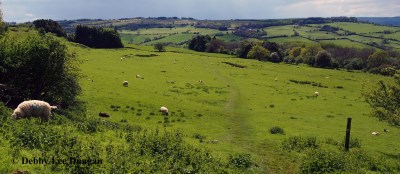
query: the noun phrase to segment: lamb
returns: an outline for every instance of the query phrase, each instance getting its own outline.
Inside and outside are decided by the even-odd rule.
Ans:
[[[168,117],[168,108],[164,106],[163,105],[160,109],[160,113],[161,111],[163,115],[167,115]]]
[[[128,81],[124,81],[123,84],[124,87],[128,87]]]
[[[377,136],[375,135],[379,135],[379,132],[372,132],[372,135]]]
[[[316,91],[314,94],[316,95],[314,96],[319,96],[319,92]]]
[[[136,78],[141,78],[141,76],[140,75],[136,75]]]
[[[199,83],[203,84],[203,80],[199,80]]]
[[[53,109],[57,109],[57,106],[52,106],[48,103],[44,101],[36,100],[28,100],[30,101],[25,101],[19,104],[12,114],[12,116],[14,119],[25,118],[35,117],[39,117],[43,120],[48,121],[51,115],[51,110]]]

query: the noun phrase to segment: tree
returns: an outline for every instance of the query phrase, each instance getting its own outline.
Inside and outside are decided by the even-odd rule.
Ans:
[[[12,33],[7,33],[4,37],[0,39],[0,82],[18,92],[17,97],[24,99],[35,99],[44,100],[50,103],[59,104],[63,106],[68,106],[74,104],[76,97],[80,91],[80,87],[78,83],[78,77],[79,73],[77,61],[73,54],[67,53],[67,47],[62,42],[50,35],[41,36],[37,33],[31,34],[27,37],[19,37]],[[22,101],[11,101],[16,104]]]
[[[0,34],[2,34],[5,30],[4,25],[5,27],[3,19],[3,14],[1,8],[0,9]],[[1,6],[1,1],[0,4]]]
[[[400,71],[397,71],[397,74],[394,75],[394,81],[395,81],[394,85],[390,85],[386,84],[382,81],[378,82],[378,87],[374,90],[368,93],[364,93],[365,98],[367,103],[371,106],[373,110],[372,115],[376,117],[380,120],[384,120],[389,122],[391,124],[396,126],[400,126]]]
[[[319,51],[324,50],[319,46],[321,45],[315,44],[311,44],[313,45],[309,45],[302,49],[300,55],[303,60],[303,62],[309,65],[314,66],[315,62],[315,57]]]
[[[266,49],[263,47],[259,45],[254,45],[256,46],[253,46],[249,52],[248,51],[247,58],[248,58],[260,60],[267,60],[269,56],[270,52]]]
[[[241,58],[247,58],[248,56],[249,51],[252,49],[253,45],[252,43],[248,42],[244,41],[246,42],[242,42],[239,48],[237,48],[236,53],[237,56]]]
[[[211,41],[211,40],[210,36],[197,35],[197,36],[192,38],[192,40],[190,40],[188,47],[189,49],[201,52],[205,52],[207,47],[206,48],[206,44],[210,41]]]
[[[225,50],[224,45],[225,47],[225,42],[221,40],[217,39],[214,37],[211,41],[206,44],[206,52],[215,53],[219,53],[224,51]]]
[[[123,46],[122,42],[118,33],[115,29],[109,28],[100,28],[77,25],[75,33],[74,41],[93,48],[122,48]]]
[[[299,56],[300,56],[300,54],[302,50],[302,48],[300,47],[294,47],[289,51],[289,55],[295,58]]]
[[[368,57],[367,62],[367,66],[369,69],[372,68],[378,67],[385,63],[387,58],[388,58],[388,54],[384,51],[380,50],[378,50]]]
[[[160,51],[158,52],[162,52],[166,51],[165,48],[165,44],[160,42],[158,42],[154,44],[154,49]]]
[[[63,37],[67,37],[67,35],[63,28],[58,24],[59,23],[50,19],[44,20],[46,19],[39,19],[41,20],[37,20],[33,21],[35,28],[40,29],[44,29],[45,32],[50,32],[56,34],[58,36]]]
[[[269,61],[276,63],[282,62],[281,61],[281,59],[278,53],[277,52],[273,52],[273,54],[272,52],[269,58]]]
[[[320,51],[319,51],[315,57],[315,66],[324,68],[325,67],[329,67],[331,66],[332,58],[332,57],[330,53],[324,50]]]

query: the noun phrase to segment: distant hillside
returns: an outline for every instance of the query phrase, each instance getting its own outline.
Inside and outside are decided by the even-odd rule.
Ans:
[[[369,22],[382,25],[399,26],[400,26],[400,17],[359,17],[358,20],[359,21]]]

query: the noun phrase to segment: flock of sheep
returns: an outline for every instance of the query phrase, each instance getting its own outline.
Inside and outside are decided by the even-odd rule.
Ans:
[[[14,119],[26,118],[35,117],[40,118],[45,121],[49,121],[51,114],[51,110],[56,109],[57,109],[57,106],[52,106],[48,103],[44,101],[36,100],[29,100],[21,103],[20,103],[14,111],[12,115]],[[164,115],[168,116],[168,108],[164,106],[161,106],[159,111]],[[100,111],[99,116],[104,117],[111,117],[106,113],[101,112]],[[123,81],[122,85],[125,87],[128,87],[129,83],[128,81]],[[315,97],[317,97],[321,94],[317,91],[315,91],[314,94]],[[379,132],[372,132],[372,135],[379,135]],[[143,79],[140,75],[136,75],[136,78],[141,78]],[[204,80],[199,80],[199,83],[202,84]],[[384,132],[390,132],[386,129],[384,129]],[[277,78],[275,78],[275,81],[277,81]]]

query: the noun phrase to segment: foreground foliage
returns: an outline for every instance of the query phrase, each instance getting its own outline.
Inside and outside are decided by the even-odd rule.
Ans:
[[[400,126],[400,74],[396,74],[394,77],[394,85],[388,84],[382,81],[379,82],[377,88],[369,93],[365,94],[366,101],[368,102],[373,109],[373,115],[381,120],[386,120],[391,124],[396,126]]]
[[[26,37],[19,37],[9,32],[0,39],[0,82],[3,88],[9,89],[9,91],[3,91],[0,95],[4,100],[12,100],[7,103],[13,107],[25,99],[35,99],[44,100],[52,104],[57,103],[65,106],[69,106],[75,102],[75,97],[80,93],[80,87],[78,83],[79,70],[77,68],[77,61],[74,55],[68,52],[66,45],[53,36],[47,35],[40,35],[36,32],[32,32]]]
[[[7,142],[11,153],[7,154],[9,158],[15,159],[21,163],[20,159],[28,157],[32,158],[53,159],[67,159],[67,163],[51,163],[46,167],[34,168],[35,172],[86,173],[161,173],[169,172],[186,173],[227,173],[232,172],[245,171],[252,167],[253,163],[249,154],[237,154],[230,157],[228,163],[214,157],[211,152],[205,149],[196,148],[184,142],[184,135],[179,131],[175,131],[143,130],[139,127],[120,123],[116,123],[98,119],[81,117],[76,115],[79,112],[66,111],[62,114],[72,115],[72,118],[68,118],[63,115],[55,114],[54,118],[48,123],[42,123],[37,119],[24,119],[16,121],[8,117],[10,110],[5,108],[0,102],[1,121],[2,119],[0,130],[2,143]],[[0,171],[8,173],[17,170],[19,165],[4,165],[0,169]],[[92,160],[91,162],[75,164],[69,159]],[[98,133],[105,135],[109,135],[111,137],[101,140],[96,138]],[[23,169],[29,172],[34,172],[29,169]],[[101,159],[101,165],[97,162]]]

